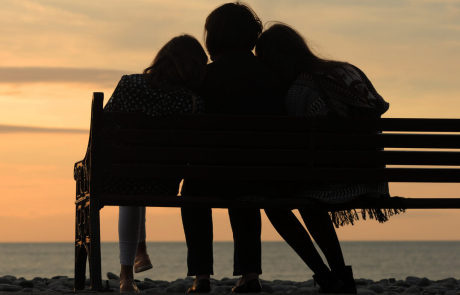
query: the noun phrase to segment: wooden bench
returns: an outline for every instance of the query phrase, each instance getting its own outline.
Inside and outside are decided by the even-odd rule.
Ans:
[[[460,135],[444,133],[460,132],[460,119],[348,119],[344,120],[316,118],[231,116],[194,115],[151,117],[138,113],[103,113],[103,93],[94,93],[93,97],[90,136],[85,158],[73,166],[76,184],[75,290],[85,289],[85,274],[87,257],[90,264],[91,290],[102,291],[99,210],[106,206],[135,205],[163,207],[202,206],[221,208],[236,206],[301,208],[316,205],[312,200],[283,198],[269,201],[237,201],[206,197],[156,196],[104,194],[98,192],[98,187],[103,180],[109,178],[149,178],[253,180],[293,181],[318,180],[460,183],[460,167],[425,168],[428,166],[460,166],[460,151],[435,151],[426,149],[460,149]],[[446,198],[419,199],[415,198],[398,198],[405,208],[460,208],[460,199]],[[391,168],[345,168],[348,164],[395,165]],[[353,203],[354,208],[372,208],[376,206],[371,199]],[[387,198],[387,202],[378,204],[380,208],[391,208],[397,198]],[[378,150],[378,148],[394,148],[407,150]],[[201,163],[192,166],[185,163]]]

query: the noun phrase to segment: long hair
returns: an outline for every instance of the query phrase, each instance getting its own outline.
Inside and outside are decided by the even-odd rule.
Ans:
[[[143,75],[153,88],[172,89],[185,86],[193,90],[200,84],[204,77],[208,58],[201,44],[192,36],[185,34],[173,38],[162,47],[154,59],[150,66],[143,71]]]
[[[204,31],[205,44],[209,54],[212,56],[233,50],[251,50],[255,47],[257,40],[263,29],[262,22],[254,11],[246,4],[238,1],[234,3],[227,3],[220,6],[210,13],[206,19]]]
[[[313,53],[304,37],[297,31],[286,24],[277,22],[272,25],[261,34],[256,46],[256,55],[263,60],[274,67],[281,75],[286,83],[291,84],[300,73],[305,72],[313,74],[321,71],[325,71],[336,66],[346,64],[343,62],[323,59]]]

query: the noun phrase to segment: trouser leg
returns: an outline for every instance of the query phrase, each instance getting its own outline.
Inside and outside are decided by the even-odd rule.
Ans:
[[[141,208],[141,218],[139,234],[138,242],[144,242],[146,239],[146,207],[144,206],[142,207]]]
[[[142,215],[143,209],[139,206],[119,206],[119,222],[118,226],[119,232],[120,261],[120,265],[134,265],[138,242],[139,242],[140,230],[142,222]],[[145,218],[143,221],[145,222]],[[145,226],[144,229],[145,232]]]
[[[250,273],[255,273],[262,274],[261,259],[261,217],[259,208],[228,208],[229,215],[233,233],[234,243],[234,276]]]
[[[307,265],[315,274],[325,271],[327,268],[312,241],[309,234],[291,210],[287,209],[265,209],[267,216],[274,227],[280,235],[291,247]]]
[[[333,224],[327,211],[307,209],[298,209],[310,233],[325,256],[332,271],[345,268],[345,264],[340,244]]]
[[[182,219],[187,246],[188,250],[187,255],[187,265],[188,269],[187,276],[208,275],[213,275],[213,235],[212,212],[211,208],[200,208],[182,207],[181,210]]]

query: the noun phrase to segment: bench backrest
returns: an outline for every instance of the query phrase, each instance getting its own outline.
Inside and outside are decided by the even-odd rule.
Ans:
[[[460,135],[451,133],[460,132],[460,119],[349,119],[231,116],[191,115],[152,117],[139,113],[102,112],[103,95],[95,93],[92,112],[91,137],[88,150],[90,156],[93,176],[99,178],[192,178],[242,180],[289,180],[294,181],[317,180],[415,182],[460,182],[460,171],[458,167],[427,168],[427,166],[460,166],[460,151],[435,151],[431,149],[460,149]],[[397,167],[384,168],[385,164]]]

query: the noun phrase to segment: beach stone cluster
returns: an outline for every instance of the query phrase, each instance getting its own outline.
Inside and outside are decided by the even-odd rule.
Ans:
[[[388,295],[401,294],[408,295],[412,294],[427,295],[460,295],[460,280],[453,278],[448,278],[441,280],[431,280],[427,278],[421,278],[412,276],[408,276],[405,280],[397,280],[393,278],[376,281],[368,279],[355,279],[358,291],[358,295]],[[30,280],[23,278],[17,278],[14,276],[7,275],[0,278],[0,293],[21,292],[56,292],[63,293],[72,291],[74,287],[74,280],[65,276],[57,276],[50,278],[46,278],[36,277]],[[187,289],[193,284],[194,278],[188,277],[183,279],[178,279],[174,281],[155,280],[146,278],[143,281],[135,280],[136,284],[142,293],[186,293]],[[261,279],[262,287],[262,293],[284,294],[297,293],[318,293],[319,287],[314,285],[313,280],[298,282],[286,280],[276,280],[270,281]],[[238,278],[223,278],[220,280],[211,278],[211,293],[231,293],[231,289],[237,282]],[[103,285],[115,292],[119,292],[119,278],[115,273],[107,272],[107,280],[103,281]],[[86,288],[90,289],[90,280],[86,278]]]

